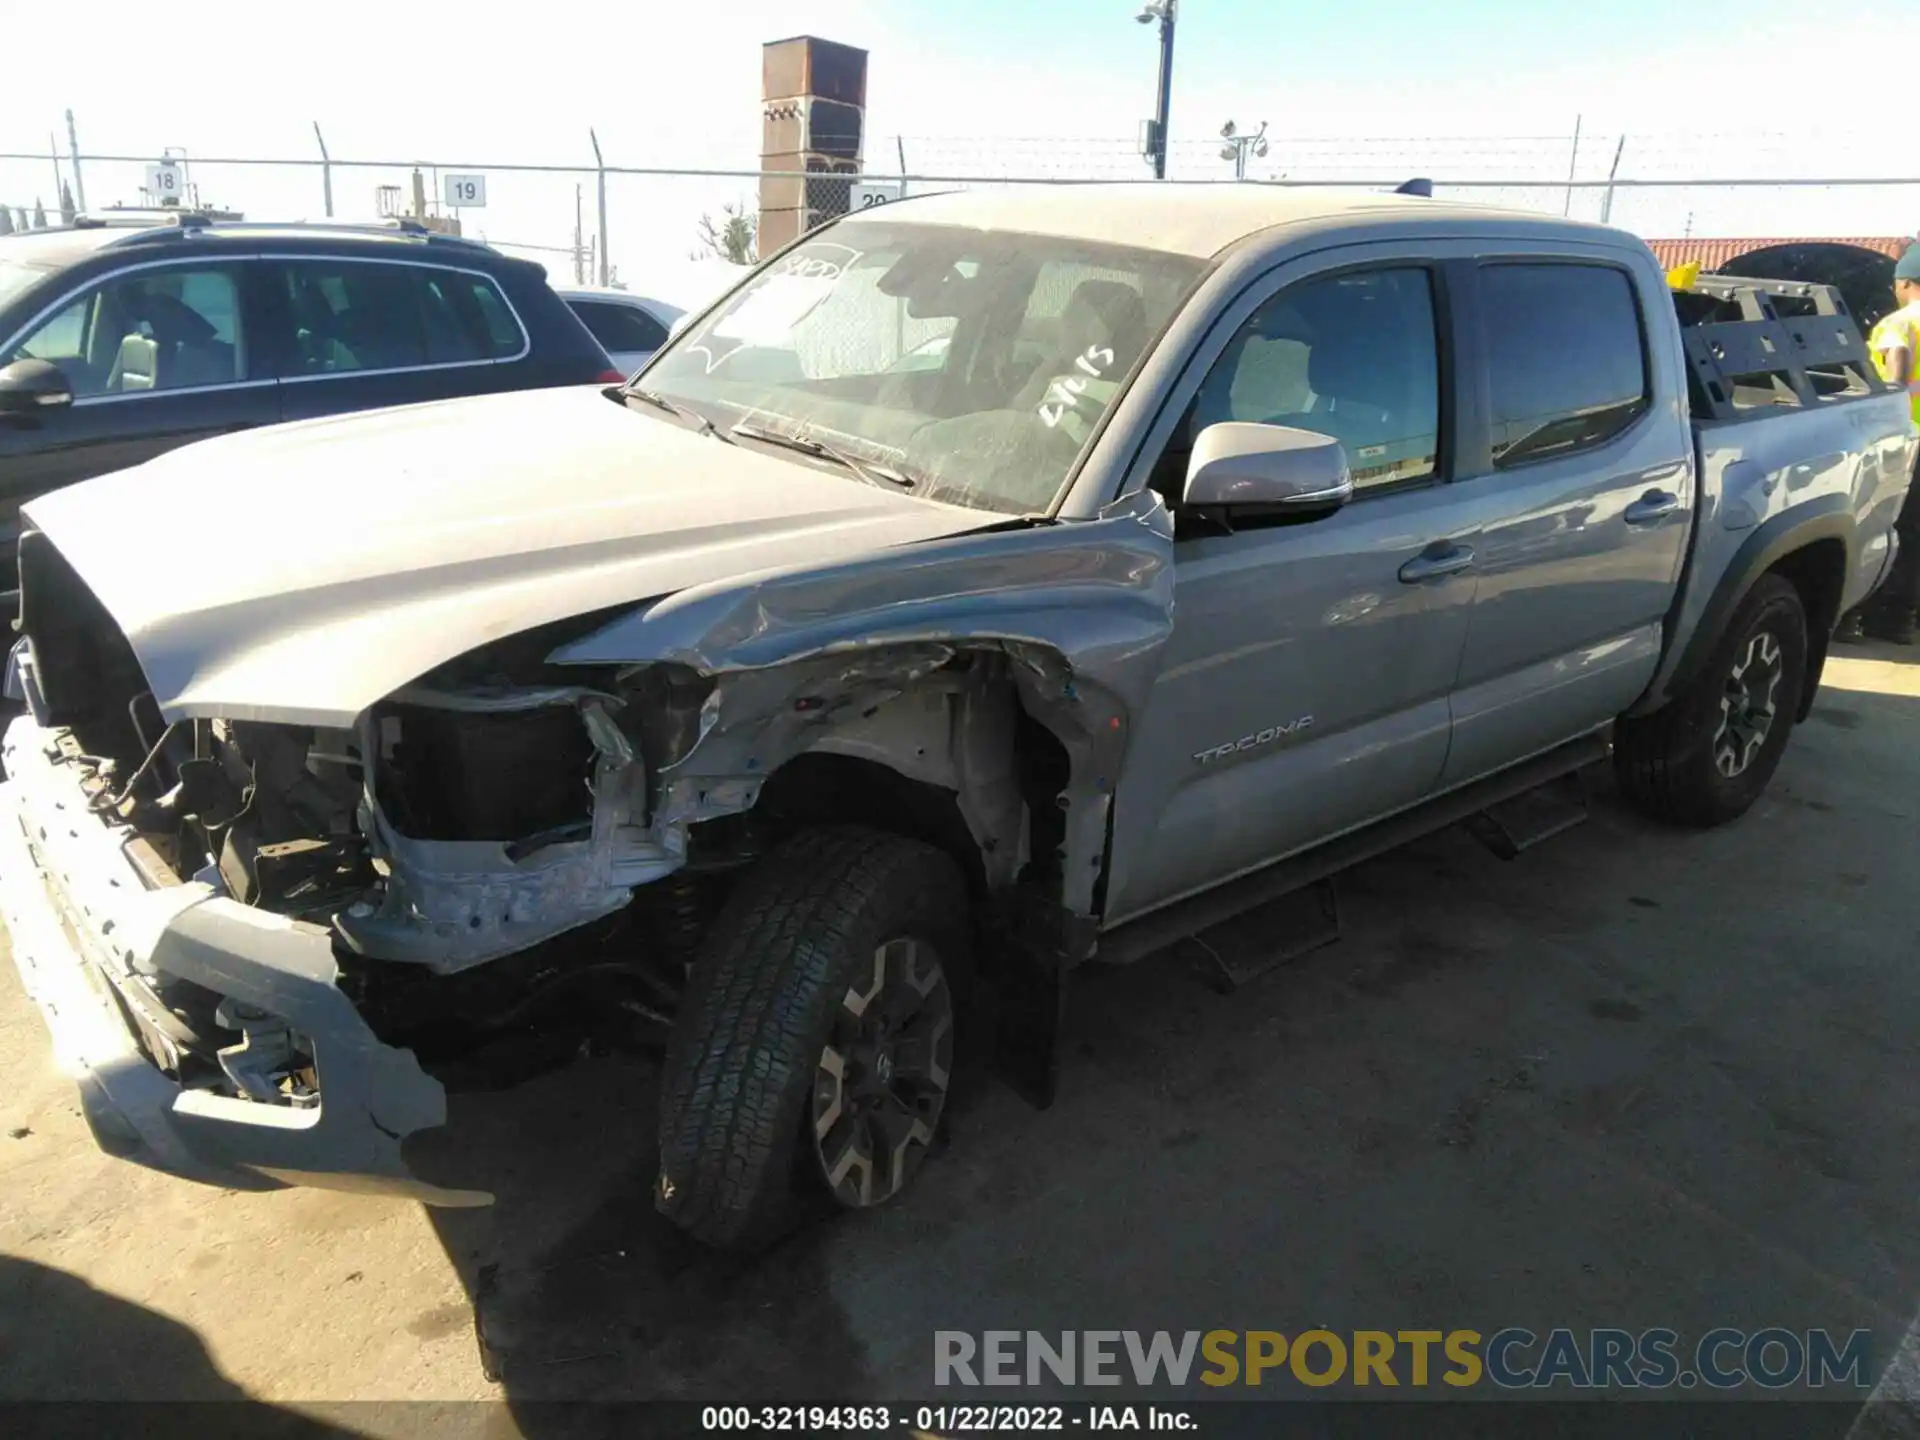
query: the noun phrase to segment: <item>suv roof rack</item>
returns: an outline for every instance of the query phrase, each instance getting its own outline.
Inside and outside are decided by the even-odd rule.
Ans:
[[[200,211],[182,211],[170,216],[170,223],[157,223],[151,220],[128,221],[131,233],[106,243],[113,247],[170,242],[214,232],[284,232],[375,236],[458,246],[472,249],[491,250],[485,241],[438,232],[409,217],[374,222],[308,221],[236,221],[220,219]]]
[[[9,232],[5,237],[40,235],[112,228],[119,229],[142,230],[152,228],[156,222],[151,217],[110,214],[103,215],[80,213],[71,222],[22,229]]]

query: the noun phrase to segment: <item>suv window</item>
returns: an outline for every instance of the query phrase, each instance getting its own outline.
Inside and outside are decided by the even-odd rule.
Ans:
[[[569,304],[595,339],[609,352],[656,351],[667,342],[667,330],[657,319],[639,308],[618,303],[571,300]]]
[[[1358,489],[1432,476],[1438,464],[1439,357],[1431,279],[1426,269],[1403,267],[1330,276],[1289,287],[1264,304],[1229,343],[1196,396],[1191,434],[1220,421],[1272,423],[1317,432],[1341,441]]]
[[[287,369],[290,375],[326,375],[503,359],[519,353],[526,341],[491,281],[485,276],[413,265],[316,259],[285,262],[280,280],[291,315],[294,336]]]
[[[69,302],[0,359],[0,363],[34,357],[58,364],[77,398],[232,384],[250,378],[237,281],[231,269],[182,267],[139,271],[110,277]]]
[[[1603,444],[1628,427],[1649,406],[1648,377],[1638,303],[1626,273],[1610,267],[1575,263],[1492,264],[1481,269],[1480,286],[1487,341],[1493,430],[1492,457],[1496,467],[1562,456]]]

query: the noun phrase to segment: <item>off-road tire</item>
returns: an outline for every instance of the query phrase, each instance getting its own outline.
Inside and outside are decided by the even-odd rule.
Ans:
[[[898,936],[930,944],[950,985],[962,995],[970,964],[971,919],[962,871],[946,853],[916,840],[866,828],[836,827],[804,831],[764,858],[738,885],[700,951],[667,1049],[660,1098],[658,1210],[694,1238],[719,1249],[760,1249],[833,1204],[813,1135],[813,1094],[822,1051],[849,989],[868,972],[877,948]]]
[[[1800,706],[1807,677],[1808,638],[1806,613],[1797,589],[1782,576],[1766,574],[1742,599],[1705,665],[1683,692],[1660,710],[1644,717],[1620,719],[1615,729],[1615,770],[1622,791],[1639,810],[1664,823],[1691,828],[1710,828],[1740,817],[1763,793],[1783,755]],[[1724,774],[1715,753],[1722,740],[1723,703],[1735,681],[1735,669],[1764,651],[1768,635],[1778,647],[1780,675],[1772,694],[1773,717],[1755,751],[1736,774]]]

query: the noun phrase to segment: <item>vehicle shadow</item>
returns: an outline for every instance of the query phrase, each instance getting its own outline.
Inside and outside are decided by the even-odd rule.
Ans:
[[[97,1289],[76,1275],[17,1257],[0,1256],[0,1406],[8,1436],[94,1436],[115,1432],[131,1418],[130,1402],[138,1402],[142,1433],[246,1433],[293,1439],[354,1434],[321,1421],[253,1400],[217,1369],[198,1335],[185,1324]]]
[[[550,1434],[565,1412],[520,1408],[520,1402],[592,1400],[845,1400],[868,1389],[861,1351],[832,1292],[827,1235],[803,1232],[756,1258],[719,1255],[686,1238],[653,1209],[658,1061],[636,1054],[584,1057],[564,1069],[506,1091],[452,1095],[448,1127],[419,1136],[407,1153],[417,1173],[493,1191],[491,1208],[432,1210],[429,1216],[473,1300],[475,1336],[485,1374],[504,1387],[527,1434]]]

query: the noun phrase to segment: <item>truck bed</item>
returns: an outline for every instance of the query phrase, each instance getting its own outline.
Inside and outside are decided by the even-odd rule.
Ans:
[[[1912,478],[1916,443],[1904,392],[1879,380],[1846,304],[1832,286],[1700,275],[1674,294],[1688,366],[1698,485],[1697,520],[1667,633],[1684,637],[1714,633],[1707,612],[1767,550],[1771,528],[1821,519],[1849,554],[1844,585],[1831,621],[1872,593],[1892,563],[1894,524]],[[1661,704],[1683,656],[1673,646],[1638,713]]]

